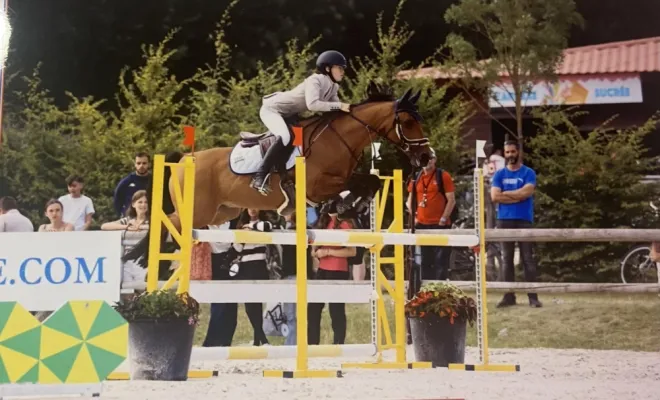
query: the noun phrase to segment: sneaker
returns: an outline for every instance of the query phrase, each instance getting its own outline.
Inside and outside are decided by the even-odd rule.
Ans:
[[[497,308],[500,308],[512,306],[516,305],[516,298],[514,293],[506,293],[503,297],[501,301],[497,304]]]

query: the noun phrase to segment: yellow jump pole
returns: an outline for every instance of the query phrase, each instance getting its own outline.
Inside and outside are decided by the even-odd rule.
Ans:
[[[296,284],[297,294],[296,304],[297,322],[297,347],[296,370],[291,371],[267,370],[263,372],[263,377],[298,378],[323,378],[342,377],[341,371],[333,370],[308,370],[308,337],[307,332],[308,320],[307,305],[308,307],[307,292],[308,288],[307,281],[307,249],[308,243],[306,209],[306,176],[305,157],[299,156],[295,159],[296,213]]]
[[[162,201],[165,182],[164,181],[165,157],[161,154],[157,154],[154,158],[152,181],[153,181],[152,192],[152,196],[150,226],[149,251],[147,274],[147,291],[152,292],[158,289],[158,283],[159,263],[161,258],[160,245],[160,240],[162,232],[162,221],[165,216],[163,210]]]
[[[179,268],[165,284],[162,289],[169,289],[177,280],[179,285],[177,290],[178,294],[189,291],[190,273],[190,264],[192,248],[193,215],[194,209],[195,169],[195,158],[187,155],[183,163],[165,163],[165,155],[158,154],[154,158],[151,212],[147,283],[147,292],[158,290],[158,278],[160,261],[167,260],[179,262]],[[180,232],[175,229],[168,217],[164,212],[162,200],[165,190],[169,190],[169,183],[164,181],[165,168],[170,168],[173,176],[178,176],[178,168],[184,168],[183,193],[178,178],[174,180],[175,184],[175,193],[174,200],[178,209],[181,228]],[[160,248],[163,225],[180,247],[179,253],[162,253]]]
[[[183,196],[182,203],[178,208],[180,211],[181,237],[180,248],[180,262],[179,267],[181,270],[177,292],[179,294],[189,292],[190,282],[190,267],[192,251],[193,220],[194,210],[195,174],[195,165],[194,158],[192,155],[185,158],[183,167],[184,171],[183,190]]]

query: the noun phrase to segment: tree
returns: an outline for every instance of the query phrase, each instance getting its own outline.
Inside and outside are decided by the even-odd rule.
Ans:
[[[18,199],[20,209],[28,214],[33,221],[42,220],[46,200],[66,193],[65,175],[61,175],[68,160],[74,157],[70,136],[71,131],[67,129],[69,119],[66,113],[56,107],[48,91],[42,87],[39,72],[39,65],[30,76],[24,76],[21,80],[27,88],[17,93],[18,104],[13,108],[19,111],[6,113],[0,167],[2,171],[0,179],[0,197],[11,195]]]
[[[568,43],[568,36],[573,25],[582,25],[582,18],[576,11],[575,0],[463,0],[447,9],[445,18],[448,23],[453,23],[469,31],[469,35],[450,33],[444,43],[450,54],[444,67],[459,75],[465,86],[482,90],[492,99],[491,87],[496,85],[505,90],[515,102],[516,137],[522,142],[523,96],[530,91],[535,82],[541,80],[553,80],[557,68],[562,61],[562,54]],[[508,84],[501,84],[503,76],[507,78]]]
[[[384,17],[383,12],[379,13],[376,23],[377,33],[377,40],[371,40],[370,45],[373,55],[353,58],[350,63],[354,77],[347,79],[347,89],[343,93],[354,102],[363,101],[369,82],[375,81],[386,87],[391,87],[396,94],[400,95],[410,88],[421,91],[422,95],[418,103],[419,112],[424,116],[423,128],[438,156],[438,165],[452,172],[458,172],[461,154],[461,144],[460,127],[472,113],[468,104],[462,97],[447,98],[446,93],[448,86],[438,87],[432,78],[416,78],[405,80],[400,78],[400,72],[410,69],[413,65],[408,61],[401,61],[403,51],[416,33],[400,18],[407,0],[399,0],[389,27],[383,27]],[[384,159],[395,159],[396,149],[386,142],[380,152]],[[403,159],[399,158],[397,163],[385,163],[380,167],[381,173],[391,173],[393,169],[400,168]]]
[[[535,208],[536,224],[539,228],[654,228],[658,223],[651,215],[648,202],[660,194],[658,185],[642,182],[655,159],[647,156],[643,141],[646,135],[654,130],[660,121],[660,113],[641,126],[615,131],[608,127],[608,122],[585,134],[572,121],[582,113],[571,113],[553,109],[540,108],[533,113],[539,119],[537,135],[530,139],[530,157],[536,168],[544,173],[538,175],[537,203]],[[538,245],[540,270],[545,279],[559,279],[567,281],[615,281],[619,278],[614,274],[629,245],[625,243],[550,243]]]

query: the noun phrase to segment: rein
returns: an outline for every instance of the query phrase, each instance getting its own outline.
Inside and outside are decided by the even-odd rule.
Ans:
[[[429,144],[429,138],[412,139],[406,138],[400,119],[399,114],[403,112],[410,114],[417,120],[422,119],[415,110],[398,109],[399,101],[394,101],[394,121],[391,127],[387,130],[378,130],[368,123],[358,117],[351,111],[348,115],[354,120],[361,124],[367,132],[371,141],[371,134],[386,140],[394,145],[401,151],[405,153],[411,150],[411,148],[425,146]],[[322,125],[323,116],[313,119],[307,126],[317,123],[318,124],[314,129],[310,135],[309,146],[304,150],[304,154],[307,158],[311,153],[311,149],[313,144],[328,127],[339,139],[341,144],[345,147],[354,161],[359,164],[363,154],[361,150],[356,157],[355,150],[346,141],[343,137],[332,125],[341,114],[336,114],[328,122],[323,129],[319,130]],[[394,129],[399,140],[398,143],[389,138],[389,135]]]

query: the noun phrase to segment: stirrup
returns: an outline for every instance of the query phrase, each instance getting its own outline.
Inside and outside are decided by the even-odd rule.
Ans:
[[[253,177],[250,186],[261,194],[265,196],[267,196],[272,190],[270,187],[269,183],[271,174],[269,172],[263,179],[261,183],[261,185],[257,185],[256,178],[257,177]]]

